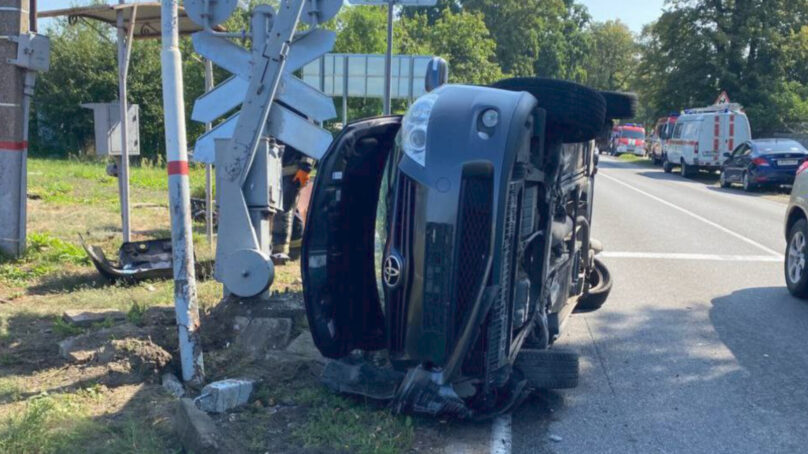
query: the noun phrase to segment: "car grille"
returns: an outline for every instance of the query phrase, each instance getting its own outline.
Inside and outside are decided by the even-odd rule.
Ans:
[[[457,259],[454,299],[456,305],[454,313],[454,325],[455,333],[459,333],[481,286],[485,284],[485,268],[489,256],[492,231],[493,203],[493,183],[492,174],[470,176],[463,179],[461,187],[458,223],[458,237],[456,251]]]
[[[391,249],[397,251],[403,258],[404,269],[402,271],[403,281],[396,289],[388,290],[387,298],[389,345],[390,352],[399,352],[403,350],[405,339],[408,307],[406,298],[411,266],[416,186],[414,182],[403,174],[399,173],[399,185],[395,202],[390,241],[391,241]]]

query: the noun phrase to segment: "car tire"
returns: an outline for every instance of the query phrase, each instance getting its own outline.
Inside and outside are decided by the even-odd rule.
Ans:
[[[530,387],[536,389],[569,389],[577,387],[579,379],[579,356],[576,352],[558,349],[533,349],[523,348],[519,353],[513,366],[522,372]]]
[[[611,119],[630,119],[635,117],[638,107],[638,98],[636,94],[630,93],[611,91],[601,91],[600,93],[606,101],[606,118]]]
[[[512,91],[525,91],[533,95],[538,101],[538,107],[545,109],[547,113],[547,136],[552,139],[560,140],[565,143],[571,143],[584,142],[595,139],[599,134],[606,120],[606,99],[597,91],[582,85],[571,82],[553,79],[529,77],[519,77],[501,80],[493,84],[492,87]]]
[[[731,184],[726,178],[725,171],[721,169],[719,176],[719,184],[721,188],[728,188],[732,185]]]
[[[784,265],[785,278],[788,290],[794,296],[803,299],[808,299],[808,266],[806,266],[808,247],[808,223],[805,219],[801,219],[794,224],[789,230]]]
[[[600,309],[606,301],[612,288],[612,280],[610,272],[604,263],[595,257],[593,268],[589,276],[589,288],[578,300],[575,311],[579,313],[584,312],[591,312]]]
[[[688,178],[692,176],[694,172],[692,166],[690,166],[685,162],[687,161],[682,160],[680,164],[680,175],[685,178]]]
[[[744,172],[743,179],[743,190],[747,192],[752,192],[756,189],[756,185],[755,184],[751,182],[748,172]]]
[[[663,159],[663,171],[666,173],[672,173],[674,167],[672,163],[668,161],[666,157],[664,158]]]

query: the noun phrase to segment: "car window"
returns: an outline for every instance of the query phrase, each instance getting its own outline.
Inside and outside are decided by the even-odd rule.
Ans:
[[[644,132],[635,130],[630,130],[626,129],[621,131],[621,138],[638,139],[643,139],[645,136]]]
[[[682,137],[682,129],[684,125],[683,123],[677,123],[674,128],[674,130],[672,136],[673,138],[677,138],[677,139]]]

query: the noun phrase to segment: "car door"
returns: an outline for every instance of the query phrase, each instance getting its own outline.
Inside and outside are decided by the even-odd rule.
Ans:
[[[729,181],[737,181],[740,175],[739,170],[739,159],[746,145],[745,143],[740,145],[733,150],[730,155],[726,160],[724,166],[725,178]]]
[[[732,175],[729,181],[742,181],[743,175],[749,163],[750,157],[752,150],[751,146],[747,143],[744,143],[737,147],[733,153],[731,160],[732,160]]]
[[[401,116],[388,116],[362,120],[347,125],[337,137],[319,162],[302,242],[301,263],[307,317],[315,344],[325,357],[342,358],[354,349],[377,350],[385,347],[385,324],[377,276],[377,256],[383,247],[378,245],[377,229],[379,202],[383,194],[385,170],[394,149],[395,137],[400,127]]]

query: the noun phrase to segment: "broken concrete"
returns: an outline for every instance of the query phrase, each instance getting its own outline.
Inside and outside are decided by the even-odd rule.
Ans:
[[[162,387],[168,392],[176,397],[180,398],[185,395],[185,388],[179,380],[174,374],[170,373],[165,373],[162,377]]]
[[[218,435],[216,425],[207,413],[197,408],[192,399],[184,398],[178,402],[174,416],[175,430],[180,440],[186,451],[201,454],[212,454],[224,452],[222,444]]]
[[[64,321],[72,324],[78,327],[89,327],[97,323],[103,323],[109,320],[116,322],[125,320],[126,316],[123,312],[115,310],[92,311],[82,310],[66,310],[62,317]]]
[[[264,357],[269,350],[279,350],[285,348],[289,342],[292,328],[292,320],[287,318],[258,318],[248,319],[245,317],[235,317],[235,324],[234,329],[237,333],[235,338],[234,347],[252,358],[257,359]]]
[[[221,413],[240,406],[246,404],[249,400],[254,388],[255,383],[251,380],[241,379],[228,379],[210,383],[203,388],[199,397],[194,400],[198,408],[206,412]]]
[[[312,337],[310,331],[304,331],[294,339],[286,348],[286,352],[301,356],[305,359],[315,361],[325,365],[326,359],[322,355],[315,345]]]

